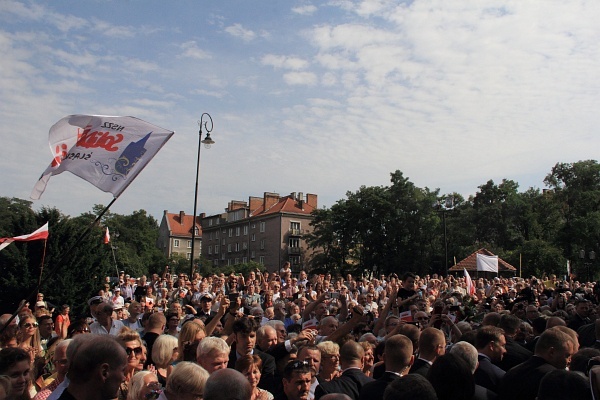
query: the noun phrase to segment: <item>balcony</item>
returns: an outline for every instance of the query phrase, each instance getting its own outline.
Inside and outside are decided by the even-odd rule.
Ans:
[[[302,230],[300,229],[289,229],[289,235],[292,236],[301,236],[302,234]]]
[[[301,252],[301,248],[299,247],[288,247],[288,253],[291,254],[300,254]]]

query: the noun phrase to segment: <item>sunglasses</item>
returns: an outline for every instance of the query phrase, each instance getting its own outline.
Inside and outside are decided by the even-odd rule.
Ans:
[[[36,328],[40,325],[36,322],[32,323],[27,323],[23,324],[23,327],[28,328],[26,329],[32,328]]]
[[[133,353],[132,352],[136,355],[141,355],[143,351],[142,347],[138,347],[134,348],[127,347],[125,349],[127,356],[129,356]]]
[[[297,360],[295,361],[293,361],[287,364],[285,368],[287,370],[291,370],[302,369],[306,367],[309,367],[310,365],[307,361]]]

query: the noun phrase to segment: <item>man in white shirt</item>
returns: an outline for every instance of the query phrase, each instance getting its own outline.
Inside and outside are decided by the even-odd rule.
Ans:
[[[124,325],[121,321],[113,319],[112,317],[114,309],[113,304],[108,302],[104,302],[96,306],[95,313],[97,321],[91,324],[90,327],[91,333],[103,335],[107,335],[117,336],[120,331]]]

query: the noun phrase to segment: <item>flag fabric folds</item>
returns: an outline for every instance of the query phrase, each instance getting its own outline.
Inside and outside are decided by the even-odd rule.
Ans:
[[[137,176],[174,133],[170,131],[134,117],[87,115],[71,115],[63,118],[51,127],[49,133],[49,145],[54,158],[38,180],[31,194],[31,199],[40,199],[51,176],[68,171],[89,182],[104,192],[110,192],[117,198]]]
[[[24,235],[8,238],[0,238],[0,251],[6,247],[11,243],[15,241],[26,241],[43,240],[47,239],[49,235],[48,222],[41,227],[35,231],[30,234]]]
[[[477,267],[477,271],[492,272],[498,273],[498,255],[493,256],[489,256],[482,254],[477,254],[477,262],[476,260]]]
[[[109,244],[110,240],[110,236],[109,229],[107,226],[106,229],[104,237],[104,244]]]
[[[464,274],[466,282],[467,287],[467,291],[470,296],[474,295],[476,290],[471,278],[468,272],[465,267],[464,272]]]

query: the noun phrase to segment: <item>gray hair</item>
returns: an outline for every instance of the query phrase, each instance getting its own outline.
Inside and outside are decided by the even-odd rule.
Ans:
[[[226,341],[220,338],[216,337],[206,337],[201,340],[197,348],[197,354],[196,352],[197,360],[207,356],[213,352],[223,354],[229,354],[230,349]]]
[[[477,368],[478,364],[478,352],[474,345],[464,341],[460,341],[452,346],[450,350],[450,354],[454,354],[464,360],[470,368],[471,374],[473,374]]]

